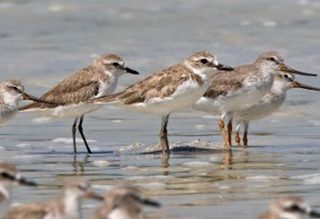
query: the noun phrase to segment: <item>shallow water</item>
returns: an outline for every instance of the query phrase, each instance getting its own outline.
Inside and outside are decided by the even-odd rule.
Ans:
[[[215,118],[204,114],[187,112],[173,115],[169,125],[170,142],[177,148],[170,158],[168,168],[158,154],[140,154],[157,143],[160,118],[107,107],[86,116],[84,127],[94,154],[88,156],[80,139],[78,149],[81,153],[75,158],[72,153],[71,132],[72,119],[50,121],[36,120],[36,114],[22,113],[1,128],[0,159],[16,164],[23,174],[45,185],[37,189],[17,187],[14,194],[14,202],[29,202],[42,200],[56,195],[66,176],[83,175],[92,180],[95,188],[103,191],[121,183],[129,183],[143,187],[149,196],[161,202],[164,206],[159,210],[147,209],[159,217],[166,218],[253,218],[265,209],[270,200],[282,195],[294,194],[303,196],[316,207],[320,207],[319,195],[320,181],[319,161],[320,143],[319,131],[320,117],[318,112],[320,99],[316,92],[290,91],[286,105],[272,117],[251,124],[250,148],[234,148],[232,153],[222,151],[221,139],[218,133]],[[178,62],[195,50],[204,49],[216,52],[221,62],[233,65],[251,62],[263,50],[275,49],[284,53],[288,64],[298,69],[320,73],[319,61],[320,5],[317,0],[281,1],[271,0],[255,1],[251,0],[231,1],[215,0],[193,1],[189,0],[161,1],[136,0],[134,4],[130,0],[116,1],[47,1],[26,0],[22,1],[0,1],[0,70],[2,79],[17,77],[23,81],[27,90],[36,95],[41,94],[71,72],[87,64],[98,54],[109,52],[119,53],[126,61],[127,65],[141,71],[141,77],[123,76],[119,83],[119,89],[165,66]],[[303,82],[319,86],[319,78],[297,78]],[[88,215],[97,203],[85,202],[85,210]]]

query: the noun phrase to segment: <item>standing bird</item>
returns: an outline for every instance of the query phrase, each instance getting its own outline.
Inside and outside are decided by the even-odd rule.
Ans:
[[[316,212],[317,211],[312,210],[308,203],[307,203],[300,197],[292,196],[280,198],[279,199],[272,202],[268,210],[257,218],[260,219],[293,219],[314,218],[320,218],[320,213]]]
[[[112,54],[106,54],[95,59],[93,63],[69,76],[47,92],[41,98],[48,101],[60,104],[55,105],[51,105],[39,103],[33,103],[20,108],[19,111],[28,111],[43,110],[48,116],[55,117],[75,117],[75,118],[72,128],[72,133],[74,153],[77,153],[76,142],[76,128],[78,123],[78,130],[84,142],[88,153],[92,153],[84,135],[82,125],[85,114],[96,110],[100,108],[99,106],[91,104],[82,103],[92,98],[96,98],[107,94],[111,94],[115,89],[118,81],[119,76],[125,73],[138,74],[138,72],[125,66],[124,62],[118,55]]]
[[[29,100],[39,102],[45,102],[24,92],[24,88],[20,81],[16,80],[6,80],[0,82],[0,125],[3,124],[13,117],[18,111],[18,109],[19,101],[24,100]]]
[[[103,197],[100,196],[92,191],[91,191],[89,182],[82,178],[76,177],[67,181],[60,196],[56,199],[51,200],[44,202],[31,204],[27,204],[14,207],[10,208],[6,213],[3,219],[82,219],[82,210],[81,212],[83,198],[95,199],[96,200],[103,201]]]
[[[130,86],[123,91],[112,95],[107,95],[87,101],[91,103],[101,104],[110,103],[131,109],[143,112],[148,112],[162,115],[162,122],[160,132],[160,143],[163,154],[169,154],[169,144],[167,136],[167,125],[170,113],[184,109],[195,103],[204,93],[208,88],[210,78],[219,70],[231,70],[232,68],[221,64],[217,61],[216,56],[206,51],[199,51],[194,53],[182,63],[171,66],[148,77]]]
[[[207,112],[221,115],[218,125],[223,138],[225,147],[230,148],[231,144],[231,136],[227,136],[225,129],[225,119],[228,118],[232,120],[234,112],[245,109],[259,102],[262,97],[271,89],[275,76],[279,71],[310,76],[316,76],[316,74],[311,74],[298,71],[289,67],[284,64],[284,58],[277,52],[271,51],[269,52],[265,52],[260,55],[253,64],[242,65],[235,68],[234,71],[221,71],[212,78],[210,87],[200,99],[193,106],[194,109]],[[228,123],[228,130],[232,130],[232,123]]]
[[[104,202],[101,206],[97,208],[93,215],[92,219],[144,219],[143,205],[153,207],[160,207],[160,204],[157,202],[146,198],[142,196],[141,191],[134,187],[120,187],[115,189],[108,193],[105,197]]]
[[[22,177],[17,169],[14,165],[8,163],[0,162],[0,218],[2,218],[3,214],[9,206],[11,201],[11,199],[12,187],[16,184],[30,186],[36,186],[37,184],[31,181],[29,181]]]
[[[295,88],[300,88],[309,90],[320,91],[320,88],[313,87],[299,82],[295,80],[295,76],[289,73],[281,74],[281,73],[276,75],[274,82],[270,91],[256,104],[244,110],[236,111],[234,115],[234,119],[236,122],[236,127],[235,140],[238,145],[241,145],[240,132],[241,124],[244,128],[243,139],[243,144],[246,145],[248,144],[248,134],[249,122],[253,120],[258,120],[266,117],[272,114],[281,107],[284,102],[285,101],[288,89]],[[232,133],[228,133],[229,137]]]

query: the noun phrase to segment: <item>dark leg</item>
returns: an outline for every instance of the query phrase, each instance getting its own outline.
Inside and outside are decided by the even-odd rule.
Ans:
[[[244,127],[243,142],[244,146],[247,146],[248,144],[248,136],[247,138],[248,134],[249,122],[245,122],[244,124],[245,128]]]
[[[169,144],[167,134],[167,126],[170,114],[168,114],[164,116],[163,115],[162,120],[161,127],[159,135],[160,139],[160,144],[162,149],[162,153],[165,154],[169,154]]]
[[[231,147],[232,144],[232,127],[233,129],[232,124],[233,119],[231,117],[228,122],[227,128],[228,134],[228,142]]]
[[[88,153],[92,153],[92,152],[89,147],[84,134],[83,131],[82,125],[84,116],[83,114],[80,118],[80,119],[78,127],[79,132],[83,140],[86,147]]]
[[[240,133],[241,123],[238,123],[236,129],[235,136],[235,140],[237,144],[237,146],[241,146],[241,142]]]
[[[220,132],[224,140],[224,146],[228,148],[230,148],[230,146],[228,140],[227,134],[225,130],[225,126],[224,121],[223,119],[220,119],[218,123],[220,130]]]
[[[72,126],[72,132],[73,144],[74,154],[78,153],[77,152],[76,145],[76,128],[78,120],[78,119],[77,117],[74,121],[73,125]]]

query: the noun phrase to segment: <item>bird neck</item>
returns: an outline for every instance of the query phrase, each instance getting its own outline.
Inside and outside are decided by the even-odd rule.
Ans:
[[[75,193],[71,191],[66,190],[63,195],[64,213],[66,214],[67,218],[81,218],[81,200],[78,194]]]

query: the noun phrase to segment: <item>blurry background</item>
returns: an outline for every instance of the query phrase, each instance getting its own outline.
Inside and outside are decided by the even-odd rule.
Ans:
[[[208,50],[217,54],[220,61],[233,66],[253,62],[260,53],[266,50],[276,50],[284,54],[287,64],[297,69],[320,74],[320,2],[316,0],[228,0],[203,0],[199,1],[185,0],[160,1],[142,0],[103,1],[99,0],[56,1],[32,0],[0,1],[0,79],[16,78],[22,80],[29,92],[39,96],[66,76],[90,63],[97,55],[105,53],[116,53],[123,57],[127,65],[141,72],[139,77],[127,75],[120,78],[118,90],[164,67],[179,62],[196,50]],[[165,207],[160,212],[172,218],[221,218],[252,218],[264,209],[269,200],[283,194],[297,194],[307,198],[315,205],[320,205],[319,198],[320,175],[319,170],[319,124],[319,93],[304,91],[290,91],[288,100],[283,108],[272,117],[253,123],[251,127],[251,142],[255,146],[244,149],[235,149],[228,166],[224,161],[230,155],[221,153],[184,153],[172,156],[169,168],[160,168],[159,155],[136,155],[146,147],[159,141],[157,135],[161,118],[114,109],[104,109],[88,115],[84,127],[93,149],[101,152],[88,157],[83,153],[73,161],[71,139],[71,125],[73,120],[55,120],[50,123],[38,124],[33,121],[36,115],[22,113],[0,130],[0,159],[13,162],[26,173],[42,182],[61,185],[65,175],[84,174],[102,187],[129,181],[146,187],[151,196],[156,194]],[[169,126],[170,139],[172,143],[187,145],[198,139],[205,142],[212,140],[217,148],[222,148],[214,117],[203,114],[174,114]],[[57,192],[56,188],[42,188],[31,193],[29,188],[19,188],[15,196],[16,202],[40,200],[51,196]],[[302,81],[320,87],[320,78],[297,78]],[[86,151],[79,140],[79,150]]]

